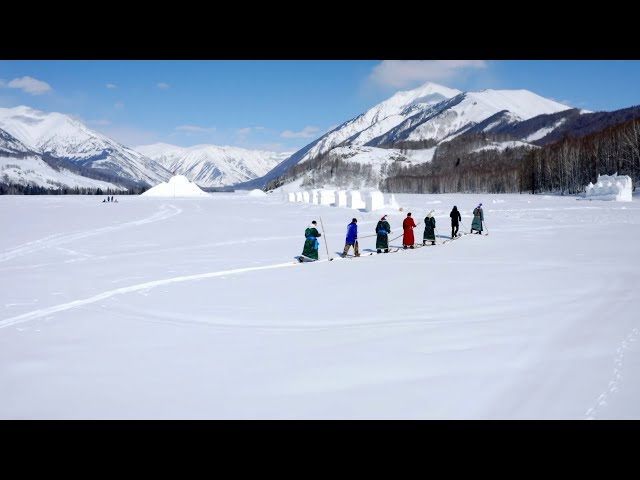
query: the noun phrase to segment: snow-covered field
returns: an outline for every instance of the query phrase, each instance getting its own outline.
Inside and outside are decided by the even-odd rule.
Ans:
[[[470,211],[482,200],[489,236],[466,236],[451,243],[392,254],[296,265],[293,257],[302,251],[305,226],[322,215],[331,257],[342,250],[347,224],[356,213],[361,237],[371,234],[382,212],[360,213],[343,208],[286,202],[278,193],[256,198],[244,192],[186,199],[123,196],[110,205],[97,196],[1,196],[0,205],[0,419],[74,418],[178,418],[535,419],[640,418],[640,317],[634,293],[640,281],[640,203],[578,202],[572,197],[517,195],[395,195],[419,222],[434,208],[440,242],[450,234],[448,215],[454,203],[463,212],[463,227],[470,226]],[[388,212],[394,238],[406,211]],[[365,253],[374,247],[374,237],[359,241]],[[326,259],[325,236],[320,238],[320,259]],[[415,233],[422,239],[422,224]]]

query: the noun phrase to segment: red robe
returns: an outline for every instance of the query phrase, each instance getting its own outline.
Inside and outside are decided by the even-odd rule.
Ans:
[[[403,228],[404,232],[403,241],[403,246],[405,245],[410,246],[414,245],[415,241],[414,236],[413,227],[417,227],[412,217],[406,217],[403,222]]]

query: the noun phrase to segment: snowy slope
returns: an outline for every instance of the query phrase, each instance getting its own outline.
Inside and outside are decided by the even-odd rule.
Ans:
[[[400,139],[414,142],[428,140],[440,141],[451,138],[480,123],[503,112],[496,124],[521,122],[540,115],[555,113],[572,108],[545,98],[526,90],[484,90],[476,92],[466,92],[425,112],[421,115],[407,120],[379,138],[372,141],[372,145],[391,143]],[[488,130],[496,125],[488,124],[483,130]]]
[[[508,148],[512,149],[517,148],[523,147],[534,148],[541,148],[534,145],[525,142],[519,141],[507,141],[503,142],[491,142],[490,144],[471,150],[474,152],[478,152],[486,150],[495,150],[502,151]]]
[[[198,145],[190,147],[180,147],[162,143],[136,147],[137,151],[159,163],[171,172],[184,175],[190,180],[201,186],[210,187],[226,186],[250,180],[264,175],[278,164],[290,156],[291,152],[280,153],[257,150],[251,150],[227,146],[205,145]]]
[[[93,196],[0,196],[0,225],[12,225],[0,237],[0,418],[7,419],[368,419],[640,419],[640,324],[636,286],[640,281],[640,248],[640,202],[579,202],[573,197],[521,195],[395,195],[405,211],[387,211],[394,238],[408,210],[419,221],[434,208],[439,245],[406,252],[307,264],[294,264],[294,257],[302,251],[305,226],[321,217],[325,234],[320,239],[320,260],[342,251],[347,224],[357,215],[362,253],[375,249],[373,231],[381,213],[369,214],[336,207],[287,202],[276,193],[254,198],[244,192],[187,199],[124,197],[116,204],[104,204]],[[467,236],[445,245],[451,207],[456,204],[462,213],[462,231],[469,227],[472,208],[482,201],[489,236]]]
[[[171,175],[162,167],[143,155],[108,138],[88,128],[80,122],[60,113],[47,113],[23,106],[12,108],[0,108],[0,127],[18,139],[30,149],[39,153],[47,153],[55,157],[70,161],[80,166],[93,168],[112,175],[143,184],[152,185],[168,179]]]
[[[118,190],[120,187],[110,183],[81,176],[62,168],[54,168],[42,159],[41,155],[31,151],[21,142],[4,130],[0,129],[0,182],[5,184],[34,185],[56,190],[61,186],[74,187],[100,188]]]

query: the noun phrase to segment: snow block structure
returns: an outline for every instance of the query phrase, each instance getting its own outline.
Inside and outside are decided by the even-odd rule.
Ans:
[[[319,204],[322,205],[333,205],[335,200],[335,191],[333,190],[320,190],[319,193]]]
[[[612,175],[599,175],[595,185],[591,182],[585,188],[585,199],[594,200],[623,201],[632,201],[632,179],[628,176],[619,176],[616,174]]]
[[[307,191],[303,191],[302,194],[302,202],[305,203],[309,203],[310,197],[309,192]]]
[[[319,204],[319,197],[318,190],[312,190],[310,193],[310,201],[309,203],[315,204]]]
[[[286,194],[288,195],[287,196],[288,202],[294,202],[296,201],[296,197],[295,192],[290,192]]]
[[[347,208],[358,209],[365,208],[366,204],[362,200],[360,191],[354,191],[347,191],[346,195],[347,197]]]
[[[395,210],[399,210],[400,208],[400,206],[396,200],[394,195],[392,194],[390,194],[389,198],[386,204],[386,206]]]
[[[385,208],[384,200],[384,196],[382,192],[378,191],[372,191],[367,193],[366,198],[366,210],[370,212],[376,210]]]
[[[192,182],[186,177],[182,175],[177,175],[170,178],[168,182],[163,182],[142,193],[141,196],[160,197],[185,197],[208,196],[208,194],[200,189],[196,184]]]
[[[334,205],[337,207],[346,207],[347,205],[347,198],[346,191],[338,190],[335,192],[334,199]]]
[[[302,202],[302,192],[295,192],[295,201],[298,202]]]

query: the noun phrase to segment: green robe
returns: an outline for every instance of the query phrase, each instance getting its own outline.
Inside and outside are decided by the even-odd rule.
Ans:
[[[480,208],[476,207],[473,212],[474,217],[472,221],[471,228],[472,232],[474,230],[481,232],[482,232],[482,222],[484,219],[483,212],[482,208]]]
[[[425,227],[423,236],[423,240],[435,241],[435,231],[436,221],[434,217],[426,217],[424,221]]]
[[[376,245],[376,249],[389,249],[388,242],[388,235],[391,231],[390,224],[386,220],[378,222],[376,229],[377,236]],[[384,230],[388,233],[378,233],[379,230]]]
[[[320,237],[321,235],[316,228],[309,227],[305,231],[305,238],[306,238],[303,249],[302,255],[316,260],[318,259],[318,251],[315,247],[316,242],[315,237]],[[308,237],[314,237],[313,240]]]

